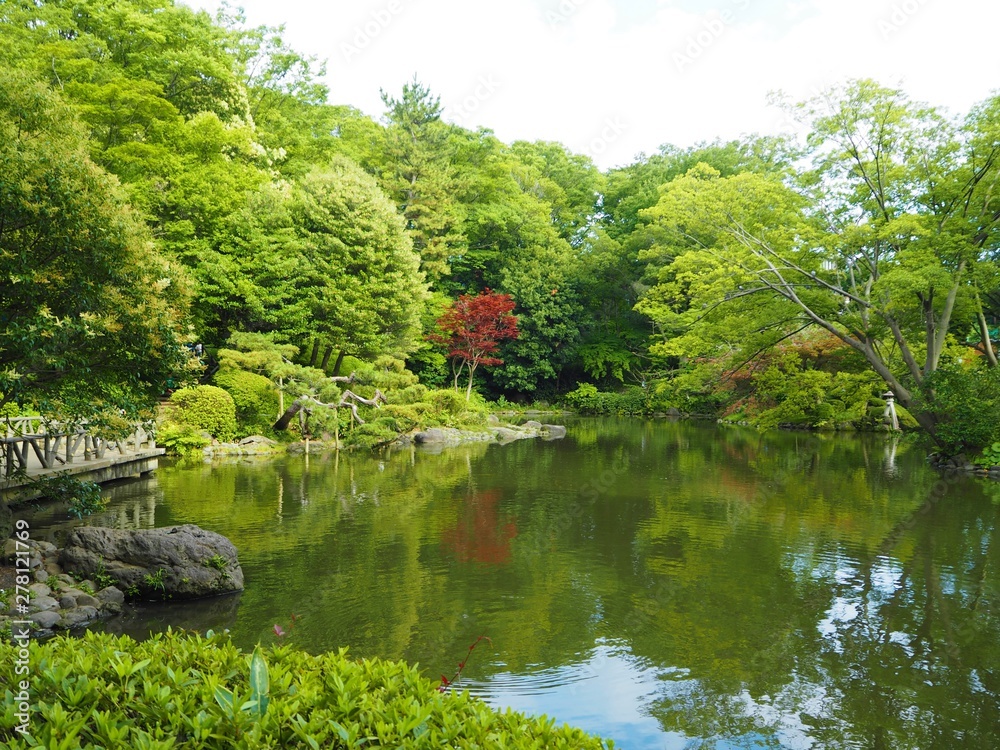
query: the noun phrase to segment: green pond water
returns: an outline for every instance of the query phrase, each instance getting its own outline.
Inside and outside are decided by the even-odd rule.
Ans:
[[[459,685],[493,704],[546,715],[602,735],[624,748],[983,748],[1000,746],[1000,484],[938,475],[925,465],[923,449],[876,436],[771,433],[686,423],[597,419],[571,422],[564,441],[462,446],[436,454],[409,449],[380,456],[350,454],[163,467],[152,477],[110,488],[111,508],[87,522],[133,528],[194,523],[228,536],[238,547],[247,582],[241,595],[195,603],[146,606],[106,627],[135,635],[169,626],[227,629],[241,646],[275,642],[274,624],[288,631],[287,640],[313,652],[347,645],[353,654],[417,661],[429,676],[452,675],[480,634],[488,636],[474,651]],[[64,509],[46,508],[31,513],[35,537],[57,539],[67,531]]]

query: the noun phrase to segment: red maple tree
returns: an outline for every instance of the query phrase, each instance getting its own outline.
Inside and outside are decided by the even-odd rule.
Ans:
[[[440,333],[429,335],[429,339],[445,346],[452,361],[455,389],[458,390],[458,380],[463,369],[468,369],[469,375],[466,398],[470,400],[475,371],[480,365],[487,366],[502,364],[502,360],[494,356],[501,341],[518,338],[517,317],[511,313],[515,306],[513,299],[507,294],[495,293],[488,288],[474,297],[463,293],[436,322]]]

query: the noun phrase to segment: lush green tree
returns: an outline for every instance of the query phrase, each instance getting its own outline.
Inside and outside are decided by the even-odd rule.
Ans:
[[[238,33],[213,22],[207,14],[167,0],[132,0],[114,3],[69,3],[58,0],[36,3],[14,0],[0,16],[0,33],[11,40],[13,65],[31,70],[60,90],[90,129],[90,149],[93,160],[119,177],[127,187],[131,201],[149,223],[162,246],[191,267],[197,267],[201,253],[208,249],[223,220],[244,202],[244,196],[267,180],[275,156],[257,141],[245,79],[260,88],[281,88],[277,73],[267,74],[276,64],[267,65],[255,78],[245,70],[259,58],[278,58],[283,51],[261,42],[265,49],[255,57],[246,51],[251,42]]]
[[[451,128],[440,119],[442,111],[438,97],[434,97],[427,88],[415,80],[405,85],[399,100],[382,91],[388,125],[385,135],[385,164],[382,177],[382,183],[405,217],[407,229],[415,250],[421,258],[421,269],[432,282],[449,273],[449,257],[460,252],[464,245],[461,229],[462,212],[454,194],[458,179],[449,157],[449,136]]]
[[[294,220],[303,240],[305,259],[316,271],[322,285],[310,292],[313,303],[311,314],[317,333],[341,352],[353,355],[404,354],[415,348],[421,332],[420,315],[426,288],[419,257],[414,251],[402,219],[373,179],[345,157],[337,157],[327,169],[317,170],[306,176],[297,187],[293,212]]]
[[[605,182],[604,177],[588,156],[570,153],[561,143],[540,141],[534,142],[518,141],[511,145],[511,150],[521,163],[531,168],[534,173],[523,187],[550,204],[552,221],[562,237],[576,246],[582,242],[595,218]]]
[[[966,322],[958,328],[969,331],[976,317],[972,268],[993,253],[1000,212],[992,186],[997,174],[1000,142],[990,137],[989,104],[975,111],[964,123],[952,124],[930,108],[910,102],[903,93],[861,80],[797,108],[813,127],[809,143],[815,169],[802,176],[802,188],[795,189],[775,176],[747,173],[726,177],[702,164],[667,185],[657,205],[647,213],[668,234],[646,257],[661,260],[658,284],[638,306],[666,329],[682,333],[657,345],[663,353],[690,355],[718,351],[720,342],[743,348],[765,336],[774,341],[807,327],[822,328],[857,351],[932,436],[941,417],[927,378],[939,367],[958,318]]]
[[[288,188],[267,188],[252,196],[244,209],[231,216],[227,234],[217,250],[206,255],[201,264],[199,305],[206,328],[222,341],[233,331],[274,332],[281,340],[303,346],[313,338],[340,355],[375,356],[385,353],[405,354],[418,346],[426,286],[401,218],[372,177],[344,157],[337,156],[325,169],[316,169]]]
[[[91,161],[85,136],[72,111],[58,96],[23,73],[0,72],[0,287],[0,403],[33,404],[47,414],[86,418],[120,410],[132,417],[153,404],[167,381],[184,363],[181,315],[186,299],[185,276],[154,252],[149,232],[127,205],[119,182]]]

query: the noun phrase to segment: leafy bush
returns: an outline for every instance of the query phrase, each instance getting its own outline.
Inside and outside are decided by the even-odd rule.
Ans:
[[[356,427],[350,434],[346,442],[352,448],[372,449],[389,443],[396,439],[402,431],[397,429],[397,421],[390,417],[383,417]]]
[[[453,389],[441,389],[428,392],[426,400],[429,405],[424,420],[426,426],[433,426],[444,425],[461,428],[466,427],[478,427],[485,424],[490,411],[482,396],[473,392],[471,399],[467,402],[464,392],[460,392]]]
[[[71,516],[79,519],[107,509],[108,500],[101,493],[100,486],[95,482],[80,480],[68,474],[57,474],[47,476],[34,481],[32,485],[42,499],[68,503],[67,513]]]
[[[190,425],[184,425],[171,422],[165,422],[158,426],[156,438],[159,445],[166,448],[168,452],[183,456],[199,451],[211,443],[210,439],[206,437],[203,431]]]
[[[980,465],[988,468],[995,466],[1000,465],[1000,440],[984,448],[981,455],[976,461]]]
[[[237,434],[236,407],[232,396],[221,388],[214,386],[201,385],[179,389],[172,394],[171,401],[176,406],[171,421],[205,430],[222,442],[231,441]]]
[[[457,415],[467,410],[469,404],[466,400],[464,394],[452,389],[441,389],[429,392],[427,399],[434,409],[441,413],[449,415]]]
[[[630,386],[619,392],[600,392],[595,385],[584,383],[575,390],[565,395],[565,399],[568,404],[582,413],[601,415],[639,415],[648,412],[647,395],[645,390],[637,386]]]
[[[158,634],[141,643],[128,638],[89,632],[82,638],[57,637],[43,643],[31,642],[31,737],[25,737],[25,746],[53,748],[88,747],[166,749],[340,748],[344,747],[473,748],[477,747],[595,749],[614,746],[576,730],[544,718],[530,718],[510,710],[499,712],[465,693],[445,692],[404,663],[349,658],[344,650],[314,656],[289,646],[258,648],[251,656],[239,651],[225,635]],[[0,643],[0,675],[4,685],[18,686],[16,647],[12,643]],[[0,739],[16,737],[18,703],[9,689],[0,712]]]
[[[405,405],[414,404],[427,400],[428,388],[421,384],[416,384],[400,390],[391,391],[387,394],[387,398],[390,404],[396,404]]]
[[[231,395],[235,406],[238,434],[243,437],[253,434],[268,433],[277,417],[279,400],[277,391],[274,385],[268,378],[258,374],[236,369],[222,369],[214,377],[215,384]]]
[[[1000,369],[980,365],[968,367],[952,362],[942,366],[927,379],[926,386],[934,392],[933,402],[942,416],[938,422],[936,436],[943,450],[952,455],[968,451],[978,451],[1000,438],[997,417],[1000,412]]]

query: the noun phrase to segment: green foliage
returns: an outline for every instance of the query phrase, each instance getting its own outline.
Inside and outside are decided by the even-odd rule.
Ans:
[[[251,372],[227,368],[216,373],[213,379],[215,384],[230,394],[235,404],[238,436],[243,437],[253,434],[267,434],[278,416],[278,396],[276,388],[268,377]]]
[[[225,572],[227,565],[226,558],[219,554],[216,554],[204,561],[204,565],[220,572]]]
[[[222,442],[231,441],[237,434],[236,409],[233,397],[224,390],[214,386],[200,385],[178,389],[171,396],[171,401],[175,408],[171,416],[172,420],[183,425],[188,425],[208,432]]]
[[[1000,439],[1000,427],[996,418],[1000,411],[1000,369],[983,366],[964,366],[956,362],[950,362],[939,368],[928,380],[928,387],[933,389],[933,402],[938,410],[937,436],[943,451],[952,455],[964,452],[976,452]]]
[[[441,426],[466,427],[471,428],[483,426],[490,412],[488,405],[480,394],[474,393],[467,402],[464,394],[453,389],[441,389],[428,392],[427,399],[428,408],[423,416],[424,426]]]
[[[706,362],[690,363],[667,377],[655,380],[651,386],[651,405],[654,410],[676,409],[685,415],[716,416],[732,403],[733,398],[731,393],[721,386],[721,369],[716,363]]]
[[[420,383],[400,389],[386,394],[390,404],[395,404],[404,405],[415,404],[426,400],[429,392],[427,387]]]
[[[104,589],[109,586],[115,585],[117,582],[115,578],[106,572],[105,564],[103,559],[100,559],[95,570],[91,577],[98,590]],[[51,586],[57,579],[52,578],[49,584]]]
[[[389,443],[398,438],[405,430],[401,429],[399,420],[392,417],[380,417],[370,422],[356,426],[349,436],[347,443],[351,448],[373,449]]]
[[[203,430],[189,424],[179,424],[169,421],[158,424],[156,436],[157,442],[171,453],[184,456],[197,452],[211,444],[211,439],[205,435]]]
[[[436,685],[403,663],[349,658],[345,650],[314,656],[288,646],[258,647],[250,656],[236,649],[226,635],[189,636],[171,632],[156,634],[141,643],[128,638],[89,632],[82,638],[59,637],[31,645],[31,663],[42,665],[32,685],[31,747],[68,748],[98,747],[234,749],[354,747],[373,743],[383,747],[436,748],[508,747],[585,750],[613,746],[574,729],[509,711],[499,712],[465,693],[440,692]],[[0,674],[7,685],[15,685],[16,646],[5,641],[0,644]],[[10,692],[6,709],[0,716],[0,735],[11,736],[17,721]]]
[[[744,414],[754,425],[764,430],[782,425],[827,428],[847,426],[870,429],[885,422],[882,415],[884,404],[878,396],[881,384],[873,373],[828,372],[802,368],[794,353],[753,376],[754,392]]]
[[[32,481],[32,488],[39,493],[39,497],[45,500],[68,503],[67,511],[70,516],[79,519],[107,509],[108,499],[103,497],[98,483],[78,479],[67,473],[61,473],[44,477]]]
[[[147,589],[151,592],[159,591],[161,595],[166,595],[165,582],[165,569],[161,568],[154,573],[148,573],[143,576],[143,583]]]
[[[565,395],[565,399],[568,404],[582,413],[594,415],[639,415],[649,412],[648,395],[644,388],[636,386],[628,387],[619,392],[602,392],[593,384],[583,383],[575,390]]]
[[[980,465],[986,467],[991,467],[1000,465],[1000,441],[991,444],[983,448],[981,455],[976,461]]]
[[[92,417],[106,412],[134,417],[154,404],[165,380],[183,366],[181,316],[188,300],[184,274],[153,250],[149,231],[128,204],[122,186],[88,157],[87,141],[72,110],[60,97],[25,73],[0,68],[0,289],[0,403],[32,404],[51,415]]]

